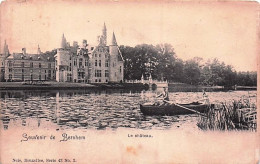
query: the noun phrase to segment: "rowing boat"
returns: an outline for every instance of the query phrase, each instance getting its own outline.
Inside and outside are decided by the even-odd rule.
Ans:
[[[145,115],[181,115],[199,113],[204,113],[208,111],[209,109],[208,105],[203,103],[195,102],[187,104],[172,104],[168,103],[161,105],[152,104],[150,103],[140,104],[140,108],[141,112]]]

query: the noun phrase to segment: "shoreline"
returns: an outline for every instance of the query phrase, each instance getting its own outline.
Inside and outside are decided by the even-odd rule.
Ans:
[[[57,82],[46,82],[42,84],[25,84],[22,82],[0,82],[0,91],[3,90],[67,90],[94,89],[130,89],[145,90],[150,89],[147,86],[141,83],[99,83],[91,84],[79,83]],[[220,86],[196,86],[187,84],[179,83],[169,83],[169,91],[172,92],[181,92],[179,91],[188,92],[195,92],[204,90],[208,92],[215,91],[226,91],[235,90],[231,88],[227,88]],[[236,90],[257,90],[257,86],[238,86],[237,85]]]
[[[133,83],[135,84],[129,83],[121,83],[101,84],[95,84],[75,83],[71,83],[63,82],[65,83],[55,82],[47,82],[43,84],[24,84],[21,82],[0,82],[0,91],[3,90],[70,90],[93,89],[142,89],[146,89],[145,85],[144,85],[140,83]]]

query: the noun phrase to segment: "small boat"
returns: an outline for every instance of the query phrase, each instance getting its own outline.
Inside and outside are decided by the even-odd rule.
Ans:
[[[140,103],[140,108],[141,112],[145,115],[181,115],[199,113],[204,113],[208,111],[209,110],[209,106],[207,104],[196,102],[192,102],[194,103],[184,104],[168,104],[158,105],[149,103],[141,104]]]

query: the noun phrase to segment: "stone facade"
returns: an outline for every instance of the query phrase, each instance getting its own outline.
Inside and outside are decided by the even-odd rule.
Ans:
[[[86,40],[83,40],[81,47],[75,41],[71,47],[63,34],[61,42],[61,48],[57,48],[57,54],[55,55],[56,71],[56,81],[61,82],[73,82],[96,83],[119,82],[123,82],[123,75],[124,63],[121,52],[118,47],[114,33],[113,34],[111,45],[107,46],[107,33],[105,23],[101,36],[98,36],[98,46],[92,46],[88,45]]]
[[[95,46],[88,45],[87,40],[83,40],[82,44],[80,45],[75,41],[71,47],[63,34],[60,47],[50,52],[42,53],[38,44],[38,49],[37,54],[27,54],[25,48],[22,49],[23,53],[17,53],[9,54],[8,46],[5,44],[3,53],[0,55],[1,81],[24,81],[28,80],[32,81],[36,80],[45,81],[70,82],[94,83],[123,82],[124,61],[121,53],[118,47],[114,32],[111,43],[111,44],[107,46],[107,30],[105,24],[104,25],[101,36],[98,36],[98,44]]]
[[[56,78],[55,75],[54,54],[56,53],[55,51],[38,54],[27,54],[25,48],[23,48],[23,53],[14,53],[8,56],[5,60],[5,77],[4,77],[6,81],[28,81],[26,80],[33,81],[37,80],[44,81],[48,81],[52,80],[53,82]]]

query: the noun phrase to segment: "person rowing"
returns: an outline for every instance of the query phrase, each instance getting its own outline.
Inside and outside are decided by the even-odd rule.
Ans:
[[[163,91],[159,96],[158,94],[157,98],[162,97],[163,99],[163,103],[160,105],[165,105],[169,103],[169,98],[168,91],[166,87],[163,87]]]
[[[197,101],[197,102],[201,102],[202,100],[202,103],[207,104],[209,104],[209,100],[208,96],[205,91],[204,89],[202,90],[203,94],[203,98],[198,100]]]

